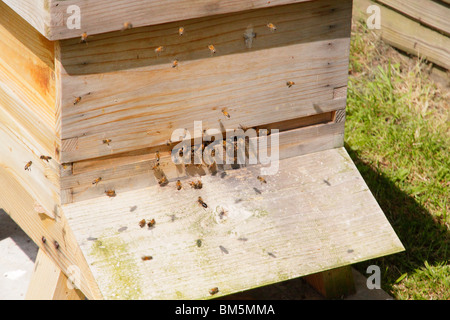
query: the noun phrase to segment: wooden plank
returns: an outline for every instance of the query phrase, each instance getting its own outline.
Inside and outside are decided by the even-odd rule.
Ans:
[[[382,39],[389,44],[401,50],[426,59],[445,69],[450,70],[450,38],[440,33],[423,26],[416,22],[384,6],[378,4],[380,8],[381,10],[381,30],[373,30],[377,33],[379,33]],[[366,8],[371,5],[378,3],[368,0],[357,0],[354,7],[356,16],[362,14],[367,17]]]
[[[225,175],[202,177],[203,189],[185,188],[179,191],[173,188],[150,187],[120,194],[113,198],[106,197],[64,205],[64,212],[72,222],[71,227],[105,298],[111,299],[207,299],[323,271],[398,252],[404,249],[344,148],[337,148],[279,161],[279,170],[274,176],[265,176],[267,183],[262,183],[256,178],[260,173],[260,166],[253,166],[227,171]],[[156,219],[152,228],[138,226],[141,219]],[[201,207],[197,201],[201,195],[208,208]],[[218,286],[218,294],[211,296],[208,290]],[[152,260],[144,261],[140,258],[145,255],[153,256]]]
[[[48,0],[2,0],[0,2],[4,2],[6,4],[22,18],[33,27],[42,35],[46,36],[48,32],[48,27],[50,24],[50,19],[51,21],[49,2]],[[6,10],[3,4],[1,4],[2,7],[0,11]]]
[[[334,269],[333,269],[310,275],[303,278],[313,287],[324,297],[327,299],[336,299],[344,297],[355,293],[356,291],[355,285],[351,268],[350,266],[346,266]]]
[[[204,164],[200,169],[194,165],[188,166],[173,164],[171,157],[171,149],[165,146],[161,148],[153,148],[149,150],[122,155],[118,157],[92,160],[73,164],[73,175],[68,175],[62,178],[61,183],[62,190],[70,190],[70,201],[79,201],[103,196],[106,190],[113,190],[121,192],[157,185],[160,177],[152,168],[156,164],[155,153],[160,153],[160,165],[158,170],[162,170],[172,185],[179,179],[184,180],[190,177],[207,175],[213,173]],[[321,124],[282,132],[277,134],[279,143],[279,158],[283,159],[309,153],[343,146],[344,123],[331,123]],[[269,136],[268,147],[258,144],[260,152],[271,154],[272,136]],[[220,166],[213,169],[214,174],[219,174],[224,169]],[[94,184],[95,179],[102,179],[99,183]],[[230,168],[229,164],[223,168]]]
[[[0,50],[2,54],[0,58],[0,105],[34,137],[46,150],[46,154],[57,160],[57,154],[55,150],[60,146],[59,137],[55,131],[57,120],[55,106],[55,81],[54,48],[53,44],[40,34],[4,3],[0,1]]]
[[[450,8],[437,2],[429,0],[376,0],[386,6],[403,13],[404,14],[426,26],[446,34],[448,36],[450,36]]]
[[[102,299],[101,295],[87,263],[78,245],[69,225],[62,211],[55,219],[51,219],[46,216],[36,212],[35,205],[36,201],[26,187],[22,186],[11,173],[5,168],[0,165],[0,208],[4,209],[10,216],[21,228],[45,253],[65,274],[69,274],[68,269],[72,266],[77,266],[79,270],[80,289],[87,298],[92,299]],[[54,245],[58,242],[58,246]]]
[[[324,104],[323,113],[332,102],[334,89],[346,86],[347,78],[351,9],[351,1],[316,1],[185,21],[186,36],[181,37],[176,33],[179,23],[132,29],[125,35],[121,32],[94,36],[87,47],[76,39],[61,42],[62,65],[64,69],[62,76],[62,137],[68,148],[63,148],[62,162],[72,162],[160,145],[166,142],[175,128],[192,129],[194,120],[202,121],[205,127],[218,127],[218,120],[236,128],[241,124],[249,127],[317,114]],[[251,49],[246,48],[243,36],[250,24],[257,36]],[[268,20],[277,22],[277,32],[271,32],[266,26]],[[212,42],[217,50],[213,57],[207,48]],[[159,56],[153,51],[161,45],[167,48]],[[220,111],[226,107],[232,117],[228,120]],[[179,59],[179,67],[172,68],[173,59]],[[291,80],[297,84],[289,88],[285,83]],[[103,139],[110,139],[112,143],[104,144]],[[74,105],[75,97],[81,97],[80,101]]]
[[[39,250],[35,262],[35,267],[26,296],[26,300],[83,300],[84,296],[81,292],[73,287],[69,287],[68,283],[69,279],[62,272],[44,252],[43,250]]]
[[[101,1],[64,0],[49,0],[51,20],[47,31],[45,35],[52,40],[72,38],[80,36],[83,31],[89,34],[95,34],[121,30],[125,22],[131,22],[133,27],[137,27],[160,24],[164,23],[220,14],[277,6],[294,3],[309,1],[311,0],[273,0],[269,1],[263,0],[223,0],[219,1],[213,0],[203,0],[199,1],[183,0],[167,0],[162,2],[157,0],[118,0],[110,1],[106,7]],[[81,29],[69,29],[67,26],[67,20],[72,14],[72,12],[67,13],[68,6],[75,5],[79,7],[81,15]]]

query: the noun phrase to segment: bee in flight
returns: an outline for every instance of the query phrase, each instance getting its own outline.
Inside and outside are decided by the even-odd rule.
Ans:
[[[81,100],[81,97],[76,97],[73,103],[73,105],[74,105],[78,104]]]
[[[107,144],[109,147],[109,145],[112,140],[110,139],[105,139],[101,142],[103,142],[103,144]]]
[[[270,30],[272,32],[276,31],[277,28],[276,27],[273,23],[268,23],[267,26]]]
[[[215,54],[216,53],[216,49],[215,49],[214,45],[210,44],[208,47],[211,53],[211,54]]]
[[[98,185],[98,183],[103,179],[100,177],[96,179],[91,183],[94,185]]]
[[[175,59],[172,64],[172,68],[177,68],[178,66],[178,61],[179,60]]]
[[[158,56],[164,49],[164,47],[163,46],[159,46],[159,47],[155,49],[155,52]]]
[[[122,30],[121,28],[122,31],[130,29],[133,27],[131,23],[129,22],[124,22],[123,25]]]
[[[183,36],[184,34],[184,27],[179,27],[178,32],[180,36]]]
[[[286,84],[289,88],[293,86],[294,84],[295,86],[295,82],[291,81],[287,81]]]
[[[85,32],[83,33],[82,33],[80,41],[80,43],[86,43],[87,45],[87,40],[88,36],[86,32]]]
[[[48,156],[41,155],[40,158],[41,160],[45,160],[45,161],[49,162],[50,159],[51,161],[52,157]]]
[[[228,118],[232,117],[230,115],[226,110],[227,109],[222,109],[222,111],[223,115],[227,117]]]

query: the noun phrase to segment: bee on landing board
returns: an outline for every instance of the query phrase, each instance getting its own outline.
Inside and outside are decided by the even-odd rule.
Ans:
[[[199,179],[197,182],[193,181],[188,184],[190,184],[192,188],[197,189],[202,189],[202,183]]]
[[[153,257],[151,256],[143,256],[140,258],[144,261],[148,261],[153,259]]]
[[[150,228],[154,227],[155,223],[156,223],[155,220],[156,219],[151,219],[147,224],[148,227]]]
[[[28,171],[32,171],[31,170],[32,161],[30,161],[25,165],[24,169]]]
[[[177,180],[176,184],[177,190],[181,190],[182,189],[182,185],[180,180]]]
[[[164,176],[158,180],[158,182],[160,186],[164,186],[168,184],[169,180],[168,182],[168,179]]]
[[[207,208],[207,204],[205,203],[201,197],[198,197],[198,203],[204,207],[205,208]]]
[[[146,221],[147,220],[143,219],[139,222],[139,226],[142,228],[146,225]]]
[[[183,36],[184,34],[184,27],[179,27],[178,32],[180,36]]]
[[[45,160],[45,161],[49,162],[50,159],[51,161],[52,157],[48,156],[41,155],[40,158],[41,160]]]
[[[103,179],[100,177],[96,179],[91,183],[94,185],[98,185],[98,183]]]
[[[272,32],[276,31],[277,28],[276,27],[273,23],[268,23],[267,26],[270,30]]]
[[[216,287],[213,288],[209,290],[210,295],[214,295],[218,293],[219,291],[220,290]]]
[[[178,61],[176,58],[172,63],[172,68],[177,68],[178,66]]]
[[[105,194],[109,197],[115,197],[116,195],[116,194],[115,190],[109,190],[105,191]]]
[[[267,183],[265,179],[263,177],[259,176],[256,178],[262,183]]]

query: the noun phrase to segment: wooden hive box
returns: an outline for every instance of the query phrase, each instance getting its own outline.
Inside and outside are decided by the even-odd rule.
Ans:
[[[352,0],[232,0],[172,1],[114,0],[105,5],[103,1],[2,0],[0,7],[0,205],[40,247],[37,265],[28,297],[86,297],[90,299],[209,299],[211,288],[220,288],[215,297],[293,278],[314,274],[404,250],[401,244],[343,146]],[[216,128],[221,135],[238,128],[259,133],[248,141],[258,142],[259,150],[278,156],[277,171],[264,175],[265,183],[256,178],[268,164],[182,165],[174,163],[171,153],[181,141],[171,134],[178,128],[190,133],[189,145],[201,146],[203,130]],[[79,290],[75,294],[63,288],[68,276]],[[68,28],[68,22],[74,22],[79,11],[81,29]],[[189,183],[201,179],[202,189],[192,189]],[[156,222],[155,226],[139,226],[142,219]],[[36,288],[44,279],[48,293]],[[164,175],[169,183],[162,186],[157,182]],[[270,129],[270,135],[264,138],[262,129]],[[245,155],[256,151],[247,146]],[[233,150],[234,138],[226,144]],[[151,256],[153,260],[143,261],[143,255]],[[199,204],[198,197],[202,197],[206,207]],[[177,189],[176,180],[181,181],[182,189]],[[89,36],[82,42],[82,32]]]

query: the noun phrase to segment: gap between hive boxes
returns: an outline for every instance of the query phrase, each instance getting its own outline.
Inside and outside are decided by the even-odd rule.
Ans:
[[[113,190],[117,192],[122,192],[157,184],[161,174],[167,177],[170,182],[194,176],[201,176],[209,174],[216,174],[217,170],[230,169],[229,165],[210,168],[191,165],[187,167],[174,164],[171,157],[171,151],[177,142],[173,142],[170,146],[163,145],[102,158],[83,161],[63,165],[62,177],[61,182],[63,203],[69,203],[84,200],[91,198],[103,196],[107,190]],[[336,119],[336,111],[330,111],[296,119],[249,128],[242,127],[244,134],[250,129],[276,129],[280,131],[278,135],[280,159],[331,148],[343,146],[343,139],[344,123]],[[161,160],[156,172],[154,167],[156,163],[156,153],[160,154]],[[272,138],[269,134],[269,147],[272,143]],[[221,127],[223,132],[227,131],[226,127]],[[249,157],[247,148],[245,157]],[[192,146],[196,142],[193,137]]]
[[[229,171],[225,175],[202,177],[203,188],[198,191],[187,186],[179,191],[174,188],[148,187],[120,194],[113,198],[106,197],[64,205],[63,210],[70,221],[75,235],[105,298],[201,299],[210,297],[208,289],[219,287],[219,296],[326,270],[401,251],[403,247],[388,222],[344,148],[337,148],[282,160],[277,175],[264,177],[268,183],[261,183],[256,177],[259,173],[260,166],[252,166]],[[138,222],[143,219],[155,219],[155,226],[141,228]],[[202,207],[197,201],[200,195],[208,208]],[[153,260],[142,261],[142,255],[151,255]]]

